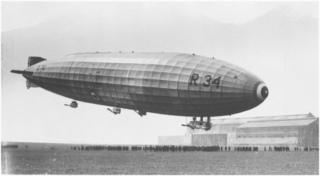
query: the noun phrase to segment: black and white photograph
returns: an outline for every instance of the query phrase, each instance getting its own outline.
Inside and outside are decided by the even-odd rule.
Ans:
[[[319,175],[319,1],[1,1],[1,174],[10,175],[192,175]]]

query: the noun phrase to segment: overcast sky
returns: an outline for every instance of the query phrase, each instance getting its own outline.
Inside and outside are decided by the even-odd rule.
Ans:
[[[85,2],[44,2],[38,1],[30,2],[26,1],[22,2],[16,2],[2,1],[2,10],[1,12],[2,16],[1,20],[2,27],[2,31],[7,31],[36,25],[45,20],[55,16],[72,11],[88,11],[106,8],[100,4]],[[146,6],[149,6],[162,4],[168,8],[171,6],[180,6],[184,8],[206,16],[218,21],[227,23],[242,24],[252,20],[279,6],[285,6],[287,2],[243,2],[239,1],[233,2],[212,2],[209,1],[205,2],[154,2],[142,3]],[[318,7],[311,4],[300,2],[296,2],[292,5],[293,9],[301,14],[311,14],[317,17],[317,9]],[[127,3],[123,2],[122,3],[106,2],[111,5],[126,6]],[[133,2],[137,4],[142,2]]]
[[[2,92],[2,103],[7,103],[1,107],[6,108],[2,118],[2,141],[51,142],[131,144],[157,144],[157,136],[168,135],[184,135],[186,130],[179,125],[187,120],[183,117],[175,117],[149,113],[146,117],[141,118],[132,111],[124,110],[121,115],[115,116],[107,111],[106,107],[80,103],[77,109],[67,109],[62,105],[70,100],[41,89],[30,89],[26,91],[24,78],[20,75],[15,75],[20,78],[19,83],[25,91],[8,89]],[[270,53],[259,53],[259,46],[255,44],[254,49],[240,50],[231,47],[236,46],[238,41],[234,41],[235,45],[230,45],[230,50],[239,52],[239,56],[235,53],[222,52],[223,59],[241,66],[256,74],[264,80],[269,88],[270,94],[266,101],[256,108],[233,116],[240,117],[274,115],[285,115],[299,113],[307,113],[311,112],[318,116],[318,92],[317,88],[318,82],[313,80],[318,77],[318,56],[318,50],[312,53],[304,53],[303,47],[308,51],[314,51],[313,46],[303,46],[297,58],[290,58],[290,54],[286,55],[275,46],[287,47],[290,52],[296,49],[288,43],[284,46],[278,43],[278,38],[290,36],[291,30],[283,32],[283,36],[278,36],[274,39],[264,41],[270,43]],[[290,13],[285,13],[286,17],[296,19],[300,17],[318,18],[318,4],[302,2],[237,2],[102,2],[97,3],[87,2],[2,2],[1,16],[1,32],[35,26],[43,22],[63,15],[67,17],[73,12],[88,14],[98,11],[102,12],[111,7],[130,10],[142,5],[146,7],[157,6],[167,9],[172,9],[191,12],[224,23],[232,23],[238,26],[245,24],[260,17],[270,11],[284,7],[290,7]],[[182,42],[178,49],[187,52],[191,52]],[[312,56],[311,63],[304,63],[304,57],[308,55]],[[211,53],[210,49],[197,48],[198,52]],[[243,40],[249,43],[262,37],[257,35],[254,39]],[[12,95],[19,97],[23,103],[16,102]],[[287,41],[299,42],[300,41],[289,38]],[[136,46],[129,44],[125,46],[129,48]],[[148,48],[142,48],[141,51],[148,51]],[[300,39],[305,41],[303,33]],[[219,55],[218,46],[215,50]],[[47,110],[41,112],[41,108]],[[116,49],[122,50],[120,46]],[[17,68],[5,68],[9,69],[19,69]],[[14,52],[14,49],[8,51]]]

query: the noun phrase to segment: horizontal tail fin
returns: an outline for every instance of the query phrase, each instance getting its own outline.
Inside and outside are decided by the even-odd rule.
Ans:
[[[21,74],[25,75],[26,74],[32,74],[32,72],[28,71],[15,70],[11,70],[11,73]],[[33,83],[28,80],[26,80],[26,85],[28,89],[31,87],[40,87],[38,86],[37,85]]]
[[[41,57],[34,56],[30,56],[28,59],[28,67],[32,66],[33,65],[43,61],[45,60],[47,60]],[[27,71],[15,70],[11,70],[12,73],[21,74],[25,75],[26,74],[31,74],[34,72]],[[26,81],[26,85],[28,89],[32,87],[40,87],[38,86],[37,85],[33,83],[28,80]]]
[[[28,71],[15,70],[11,70],[11,73],[22,74],[32,74],[32,72]]]

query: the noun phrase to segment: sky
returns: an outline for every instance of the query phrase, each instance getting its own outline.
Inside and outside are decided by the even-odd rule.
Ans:
[[[53,17],[71,11],[87,11],[100,9],[105,7],[92,3],[84,2],[64,2],[62,1],[50,2],[32,1],[34,2],[22,1],[11,2],[7,1],[2,1],[1,24],[2,24],[1,31],[6,31],[33,26]],[[154,2],[144,3],[146,7],[159,4],[167,4],[166,7],[175,6],[182,6],[189,10],[211,18],[217,21],[228,23],[241,24],[252,20],[279,6],[279,4],[283,4],[283,2],[259,2],[253,1],[249,2],[233,1],[219,2],[221,1],[211,2],[212,1],[196,2],[191,1],[187,2],[173,2],[168,5],[166,2]],[[297,12],[306,14],[305,13],[316,12],[318,6],[307,4],[300,2],[296,2],[295,6]],[[126,2],[122,2],[119,6],[126,6]],[[314,16],[318,14],[313,13]]]
[[[106,107],[84,103],[80,103],[77,109],[67,108],[61,105],[69,102],[69,99],[47,92],[42,89],[30,89],[25,91],[7,90],[16,91],[15,96],[23,98],[30,103],[29,105],[16,103],[14,107],[10,105],[2,105],[2,108],[7,108],[1,121],[2,125],[1,141],[44,142],[70,143],[137,144],[157,144],[157,136],[174,135],[184,135],[187,130],[179,125],[186,122],[186,117],[174,117],[151,113],[142,118],[132,111],[123,110],[121,115],[115,116],[107,111]],[[226,2],[150,2],[146,3],[136,2],[109,2],[110,6],[129,10],[139,3],[145,6],[159,6],[166,8],[181,7],[182,11],[188,11],[224,23],[230,23],[239,26],[246,24],[277,8],[290,5],[294,18],[304,15],[318,18],[318,7],[311,3],[295,2],[231,2]],[[288,62],[276,53],[271,55],[282,60],[267,60],[269,55],[262,56],[260,61],[247,59],[232,61],[233,55],[229,62],[242,66],[265,79],[270,91],[270,97],[262,104],[256,108],[243,113],[232,115],[236,117],[248,117],[270,115],[283,115],[299,113],[309,113],[308,108],[292,109],[288,106],[283,110],[277,109],[283,101],[286,96],[281,96],[281,91],[287,91],[294,95],[301,90],[303,96],[312,96],[314,88],[309,93],[300,85],[289,90],[291,86],[296,86],[293,77],[297,76],[297,80],[305,79],[305,77],[299,77],[299,73],[295,71],[298,66],[304,64],[297,62]],[[104,11],[106,7],[99,4],[87,2],[34,2],[1,2],[1,32],[36,26],[42,22],[64,15],[68,16],[70,12],[84,12],[88,14],[98,11]],[[249,51],[241,51],[242,55],[252,59],[257,53]],[[314,108],[315,104],[314,99],[310,100],[314,114],[318,117],[318,109]],[[272,72],[284,79],[275,81]],[[19,84],[25,89],[25,79],[21,78]],[[2,99],[11,99],[2,90]],[[304,67],[302,71],[304,76],[308,73],[308,67]],[[296,97],[298,102],[309,100]],[[288,104],[293,103],[293,98],[287,100]],[[309,66],[319,62],[313,61]],[[303,83],[311,83],[306,79]],[[37,111],[43,109],[46,111]],[[52,108],[48,108],[47,104]]]

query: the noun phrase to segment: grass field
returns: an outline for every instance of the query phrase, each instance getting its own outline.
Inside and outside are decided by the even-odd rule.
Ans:
[[[302,174],[315,175],[319,175],[319,152],[152,152],[154,153],[139,151],[84,151],[62,150],[15,149],[3,149],[1,154],[2,166],[2,174],[208,174],[212,175],[219,174],[284,174],[289,175],[293,174],[298,175]]]

